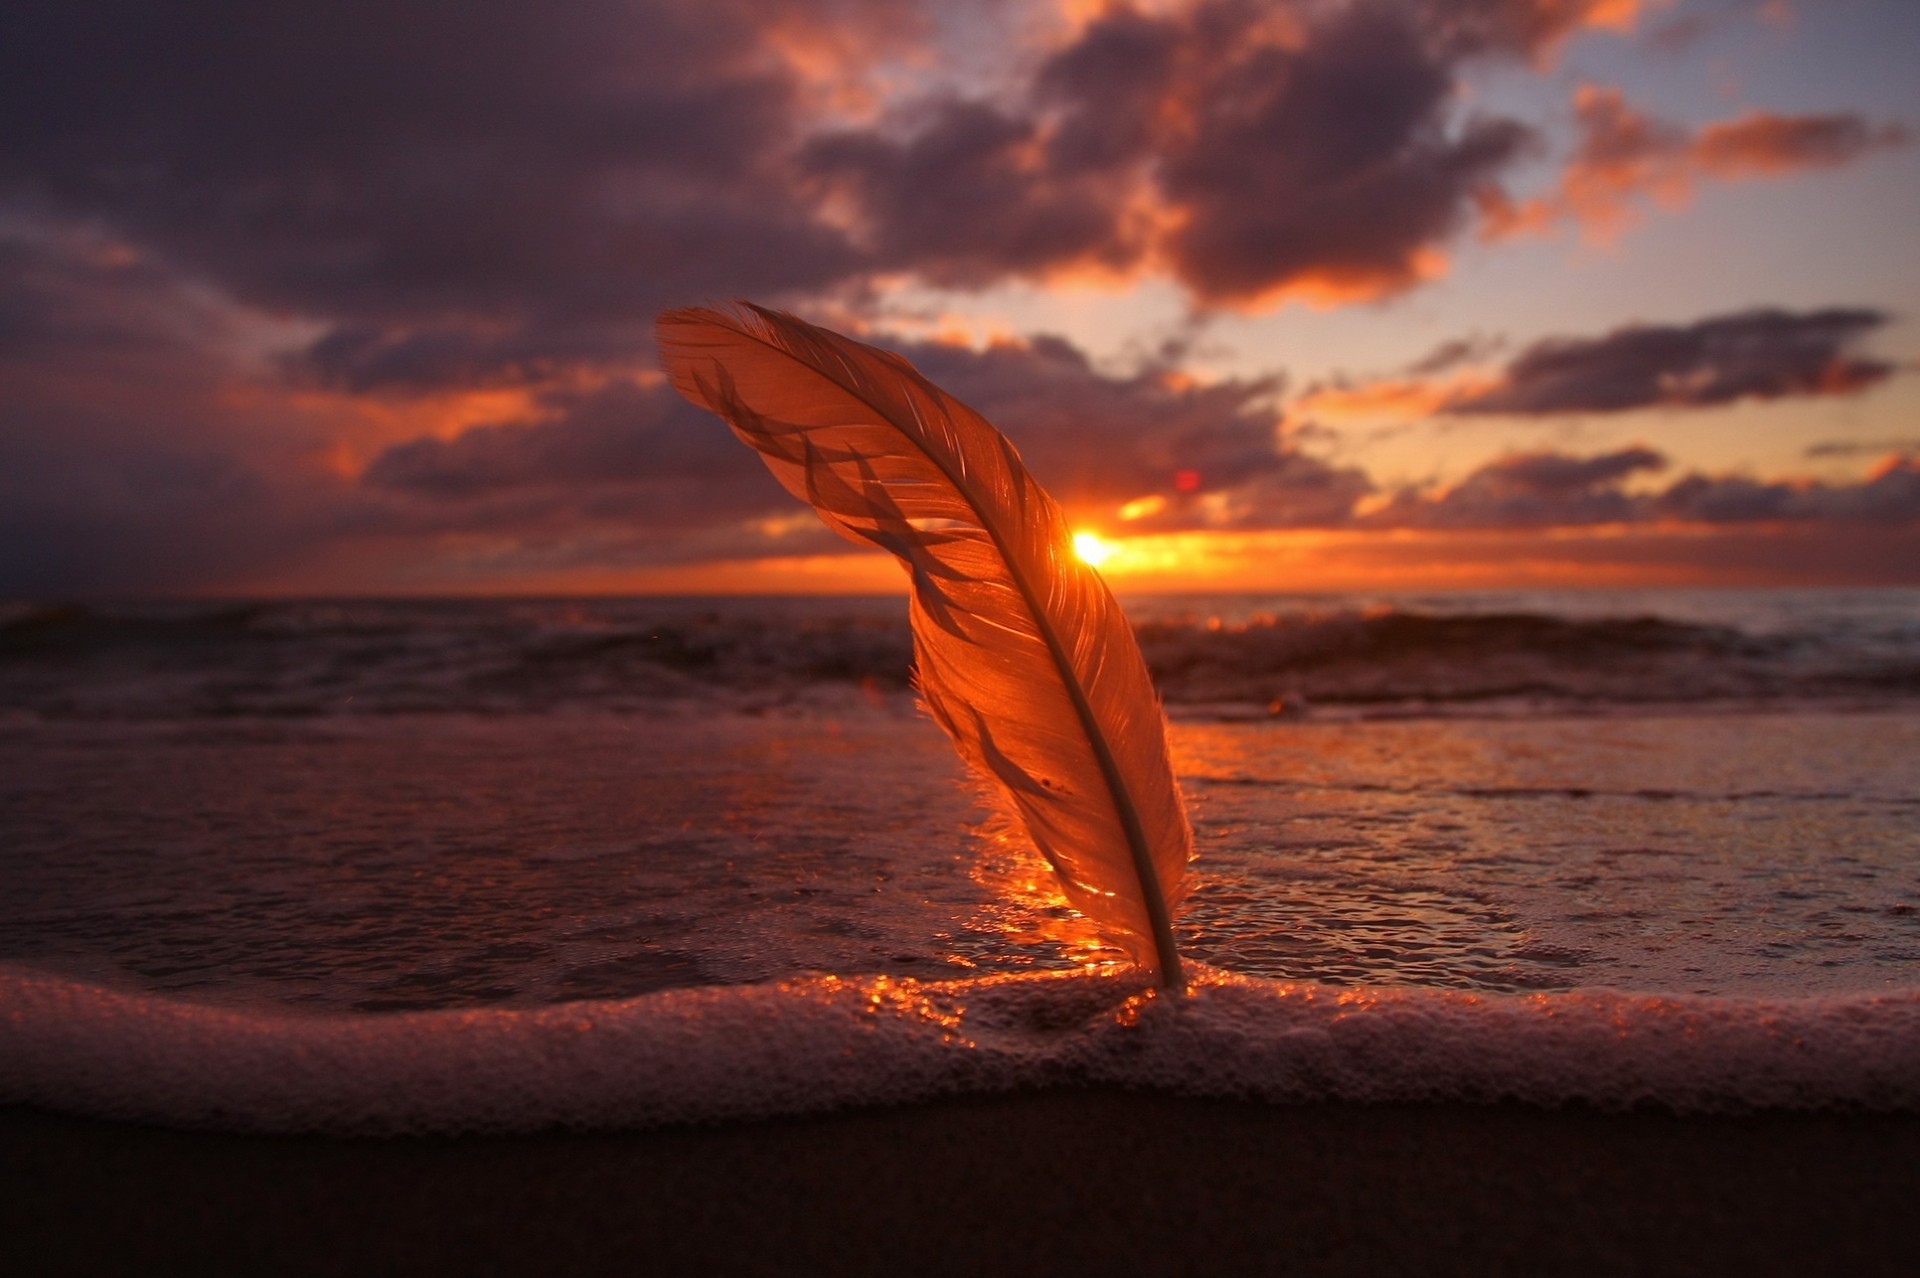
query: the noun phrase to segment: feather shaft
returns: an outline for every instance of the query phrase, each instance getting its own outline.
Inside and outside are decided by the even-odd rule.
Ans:
[[[1070,902],[1172,989],[1183,983],[1171,916],[1185,888],[1192,838],[1165,746],[1165,720],[1130,628],[1099,575],[1072,555],[1064,514],[1025,469],[1012,445],[983,418],[927,381],[906,360],[776,312],[746,306],[732,313],[704,310],[669,311],[658,322],[663,362],[676,389],[724,418],[783,484],[843,537],[892,552],[911,577],[913,630],[923,703],[977,774],[999,789],[1057,875]]]

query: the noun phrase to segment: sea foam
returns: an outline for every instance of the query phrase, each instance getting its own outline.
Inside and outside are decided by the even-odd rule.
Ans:
[[[1360,989],[1265,981],[1202,968],[1187,995],[1164,996],[1128,974],[1088,971],[944,981],[818,977],[761,985],[671,990],[631,999],[566,1003],[531,1009],[318,1016],[196,1005],[11,967],[0,972],[0,1101],[127,1120],[256,1132],[389,1133],[614,1129],[759,1118],[1043,1087],[1112,1086],[1272,1102],[1493,1102],[1722,1112],[1767,1108],[1920,1110],[1920,992],[1788,1000],[1656,997],[1593,990],[1517,997],[1422,989]]]

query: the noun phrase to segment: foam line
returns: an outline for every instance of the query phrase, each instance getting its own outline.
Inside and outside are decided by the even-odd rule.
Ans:
[[[1875,996],[1772,1001],[1638,996],[1598,991],[1516,997],[1412,989],[1368,990],[1253,980],[1203,968],[1186,998],[1160,997],[1125,976],[1097,973],[1037,974],[946,983],[824,977],[769,985],[668,991],[634,999],[527,1008],[329,1017],[201,1005],[112,990],[22,968],[0,968],[0,1100],[105,1117],[258,1132],[383,1133],[625,1128],[760,1117],[1044,1086],[1100,1084],[1275,1101],[1584,1103],[1607,1108],[1651,1106],[1682,1112],[1828,1108],[1920,1111],[1920,989]]]

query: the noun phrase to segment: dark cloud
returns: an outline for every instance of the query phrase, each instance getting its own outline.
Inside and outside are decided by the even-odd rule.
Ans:
[[[1662,469],[1667,459],[1652,450],[1637,447],[1583,459],[1550,452],[1506,456],[1476,470],[1460,483],[1434,493],[1407,489],[1367,518],[1375,526],[1480,528],[1491,527],[1547,527],[1622,522],[1640,517],[1640,503],[1619,489],[1618,482],[1640,472]]]
[[[1114,5],[1041,65],[1024,101],[935,103],[813,142],[804,163],[857,213],[864,246],[887,268],[911,269],[944,284],[983,285],[1010,275],[1042,275],[1089,263],[1116,269],[1151,260],[1167,266],[1202,306],[1255,304],[1289,293],[1324,299],[1371,297],[1405,288],[1441,268],[1445,245],[1485,207],[1500,205],[1499,177],[1533,140],[1523,124],[1461,113],[1459,77],[1470,58],[1537,54],[1605,8],[1592,3],[1391,3],[1375,0],[1321,7],[1204,0],[1165,14]]]
[[[1196,505],[1223,494],[1245,495],[1256,484],[1326,487],[1318,466],[1284,444],[1272,379],[1196,385],[1165,372],[1107,373],[1064,339],[1043,336],[1024,343],[998,343],[983,350],[938,343],[893,344],[923,372],[1005,430],[1041,481],[1076,514],[1112,523],[1117,507],[1145,498],[1163,498],[1159,527],[1191,524]],[[578,503],[589,497],[652,521],[688,528],[790,513],[795,509],[757,460],[709,415],[693,409],[667,388],[624,383],[589,392],[554,392],[541,397],[538,421],[475,426],[450,439],[420,438],[386,448],[363,473],[366,486],[447,510],[464,505],[488,519],[495,503],[511,500],[523,514],[536,494],[547,493],[555,503]]]
[[[876,131],[844,131],[813,140],[801,157],[807,170],[861,209],[866,246],[879,269],[908,269],[937,284],[965,287],[989,284],[1008,275],[1032,274],[1089,260],[1119,268],[1139,253],[1124,225],[1124,192],[1098,174],[1049,172],[1041,159],[1036,123],[979,103],[945,101],[923,109],[928,121],[909,135],[895,138]]]
[[[1902,457],[1889,460],[1862,483],[1842,484],[1769,482],[1742,477],[1716,477],[1690,476],[1674,484],[1652,503],[1660,515],[1713,523],[1734,523],[1783,520],[1902,525],[1920,520],[1920,458]]]
[[[1524,137],[1512,121],[1458,119],[1458,72],[1470,57],[1533,55],[1608,8],[1596,0],[1455,0],[1411,5],[1372,0],[1323,8],[1207,0],[1159,17],[1115,6],[1036,67],[1026,89],[990,103],[946,98],[906,105],[871,127],[827,131],[823,81],[857,76],[934,29],[920,7],[870,0],[595,0],[554,10],[513,0],[385,5],[359,0],[308,8],[194,0],[159,8],[110,0],[31,1],[0,7],[0,211],[102,229],[142,255],[270,313],[326,326],[294,371],[316,384],[353,391],[540,382],[574,366],[646,359],[646,325],[661,306],[740,294],[773,299],[860,288],[884,271],[965,287],[1085,265],[1116,271],[1169,265],[1202,302],[1232,304],[1290,288],[1362,294],[1405,286],[1430,267]]]
[[[1042,337],[1025,344],[999,344],[982,351],[928,344],[900,348],[928,376],[979,410],[1008,433],[1037,477],[1080,519],[1114,532],[1294,527],[1342,523],[1356,501],[1374,490],[1363,471],[1331,465],[1296,448],[1274,404],[1283,387],[1274,379],[1199,384],[1159,367],[1125,375],[1101,372],[1064,339]]]
[[[805,115],[796,78],[768,52],[763,32],[822,5],[596,1],[554,9],[501,0],[461,4],[262,6],[195,0],[164,7],[77,2],[21,4],[0,9],[0,197],[59,218],[88,219],[257,305],[353,325],[516,329],[571,344],[580,328],[646,319],[665,302],[720,291],[770,295],[837,282],[856,266],[854,253],[802,203],[772,195],[791,186],[781,167]]]
[[[476,425],[449,439],[421,438],[393,445],[374,458],[361,477],[369,488],[417,499],[437,511],[435,522],[491,528],[508,537],[530,526],[616,520],[622,527],[676,531],[739,522],[787,508],[790,500],[749,450],[739,445],[721,424],[665,386],[621,383],[588,392],[553,392],[541,397],[539,421]]]
[[[1835,308],[1809,312],[1757,310],[1705,319],[1688,325],[1644,325],[1619,329],[1598,338],[1547,340],[1526,349],[1507,366],[1498,385],[1447,404],[1448,412],[1534,414],[1619,411],[1660,406],[1707,407],[1751,399],[1851,393],[1882,381],[1894,372],[1893,364],[1850,353],[1861,337],[1887,323],[1887,316],[1868,308]]]
[[[1662,489],[1629,486],[1623,481],[1666,468],[1667,460],[1654,450],[1636,447],[1584,458],[1552,453],[1511,455],[1477,469],[1456,485],[1431,490],[1405,489],[1359,521],[1368,526],[1460,529],[1559,528],[1605,524],[1644,525],[1678,522],[1720,525],[1789,523],[1902,527],[1920,522],[1920,460],[1909,457],[1892,458],[1862,482],[1835,484],[1810,481],[1765,481],[1737,475],[1685,475]]]
[[[1273,404],[1281,385],[1272,379],[1198,385],[1159,370],[1114,375],[1097,370],[1082,352],[1061,338],[1040,337],[1028,343],[991,345],[983,351],[938,344],[905,345],[899,349],[930,377],[1008,432],[1039,479],[1069,505],[1090,508],[1115,505],[1148,495],[1228,489],[1281,464],[1280,414]]]
[[[1072,44],[1049,59],[1037,75],[1035,89],[1039,102],[1062,113],[1047,142],[1047,161],[1056,172],[1074,173],[1125,168],[1153,150],[1160,140],[1163,104],[1176,89],[1176,77],[1180,70],[1183,32],[1173,20],[1149,17],[1123,6],[1110,10],[1088,26]]]
[[[218,348],[233,335],[230,315],[180,291],[175,280],[103,242],[73,235],[58,241],[0,238],[0,597],[211,586],[274,564],[315,534],[313,492],[290,491],[281,479],[298,452],[314,443],[287,414],[259,413],[239,394],[235,365]]]
[[[515,489],[557,485],[571,488],[640,482],[725,480],[765,470],[707,415],[668,388],[624,383],[589,393],[550,393],[541,400],[542,420],[532,423],[478,425],[450,439],[427,437],[391,446],[374,459],[363,473],[364,481],[377,487],[443,498],[458,498]]]
[[[1235,531],[1344,527],[1352,523],[1355,505],[1376,492],[1376,485],[1366,472],[1356,467],[1336,465],[1291,448],[1283,452],[1276,464],[1242,485],[1219,494],[1211,501],[1174,501],[1164,513],[1143,520],[1143,527],[1155,531],[1187,528]]]
[[[1482,119],[1449,129],[1455,69],[1436,55],[1404,8],[1358,4],[1335,13],[1296,48],[1233,42],[1221,49],[1189,104],[1191,125],[1168,145],[1160,161],[1164,194],[1182,221],[1165,246],[1183,282],[1208,302],[1246,302],[1293,286],[1332,296],[1366,296],[1403,288],[1430,271],[1432,255],[1466,222],[1474,193],[1490,184],[1527,144],[1530,132],[1514,121]]]
[[[427,393],[439,389],[539,385],[583,366],[628,364],[651,344],[651,324],[636,322],[544,332],[511,325],[453,324],[422,328],[400,325],[342,324],[282,361],[283,368],[296,381],[359,394],[373,392]]]
[[[1663,455],[1643,447],[1635,447],[1587,458],[1576,458],[1558,454],[1538,454],[1509,456],[1477,472],[1481,482],[1493,481],[1500,490],[1535,496],[1558,497],[1612,483],[1640,471],[1661,469],[1667,464]]]

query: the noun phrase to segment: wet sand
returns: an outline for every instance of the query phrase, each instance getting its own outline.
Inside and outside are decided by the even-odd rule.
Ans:
[[[1114,1091],[1056,1091],[737,1125],[612,1134],[356,1139],[261,1137],[170,1130],[0,1109],[0,1269],[15,1273],[600,1273],[997,1275],[1044,1274],[1909,1274],[1920,1251],[1910,1214],[1920,1198],[1920,1115],[1774,1113],[1725,1118],[1496,1107],[1263,1106]]]

